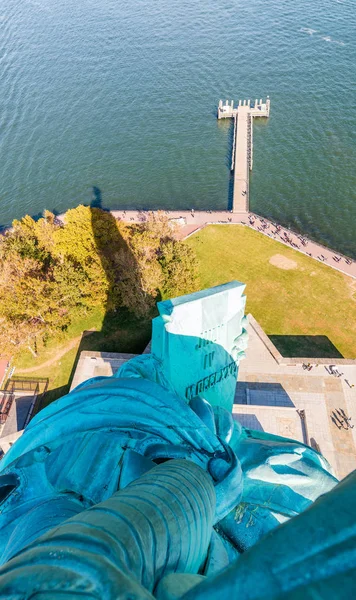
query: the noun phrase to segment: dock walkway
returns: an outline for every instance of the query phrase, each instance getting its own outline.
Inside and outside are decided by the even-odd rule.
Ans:
[[[232,209],[234,213],[247,213],[249,210],[249,171],[252,170],[253,160],[253,133],[252,128],[253,118],[258,117],[269,117],[270,107],[270,101],[268,97],[265,103],[256,99],[252,105],[250,100],[239,101],[238,105],[235,109],[232,101],[230,105],[228,101],[224,104],[220,100],[218,111],[218,119],[230,118],[234,118],[234,130],[231,169],[234,173],[233,200]]]
[[[247,212],[249,208],[249,155],[251,151],[250,133],[248,129],[248,124],[251,120],[247,111],[239,113],[239,117],[234,117],[234,125],[236,142],[235,151],[235,158],[233,167],[234,173],[233,200],[233,212]]]

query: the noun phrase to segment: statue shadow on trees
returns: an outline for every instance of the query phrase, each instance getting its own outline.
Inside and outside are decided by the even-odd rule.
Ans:
[[[196,258],[188,246],[180,244],[175,238],[174,227],[163,214],[144,214],[134,223],[121,223],[110,211],[103,209],[102,191],[95,185],[90,206],[78,208],[68,212],[65,226],[59,225],[62,231],[57,240],[57,247],[68,262],[68,270],[64,272],[68,282],[64,295],[70,298],[72,302],[80,301],[76,309],[84,319],[94,310],[92,322],[101,323],[100,330],[83,332],[68,384],[63,387],[52,390],[39,402],[36,412],[69,391],[82,351],[141,354],[150,340],[152,318],[157,315],[156,304],[162,299],[161,292],[167,297],[175,297],[196,291],[198,282]]]
[[[153,298],[142,289],[139,269],[136,258],[117,227],[117,221],[110,211],[103,209],[102,204],[102,193],[98,187],[93,187],[93,199],[90,205],[91,215],[91,224],[97,253],[105,276],[107,289],[104,304],[104,314],[100,331],[84,331],[80,342],[67,385],[49,391],[39,400],[35,414],[53,401],[68,393],[82,352],[87,351],[141,354],[151,338],[151,319],[157,314],[155,302],[160,300],[160,296]]]
[[[94,185],[93,190],[93,199],[90,206],[91,210],[91,222],[97,251],[107,282],[107,288],[102,327],[100,331],[84,331],[81,340],[71,374],[69,384],[71,383],[82,351],[89,351],[125,353],[142,353],[150,340],[152,317],[156,315],[155,302],[160,300],[160,297],[153,298],[142,289],[140,273],[136,258],[118,229],[116,219],[109,210],[103,208],[101,190]],[[130,298],[133,305],[130,311]],[[139,297],[141,302],[135,303]]]

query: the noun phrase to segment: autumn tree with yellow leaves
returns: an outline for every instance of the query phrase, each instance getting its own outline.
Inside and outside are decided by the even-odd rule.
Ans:
[[[65,330],[81,311],[89,311],[98,306],[109,313],[127,309],[138,318],[147,316],[160,296],[171,297],[197,290],[197,270],[195,257],[188,247],[176,240],[170,223],[162,213],[151,213],[148,219],[138,223],[128,224],[114,218],[112,214],[97,208],[80,206],[67,212],[63,223],[47,210],[38,222],[27,216],[19,221],[14,221],[11,229],[5,232],[0,241],[0,354],[14,355],[26,347],[35,355],[39,343],[52,335]]]

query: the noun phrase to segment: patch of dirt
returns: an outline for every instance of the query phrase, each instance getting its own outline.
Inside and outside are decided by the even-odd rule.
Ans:
[[[347,277],[346,280],[348,287],[350,291],[350,296],[352,300],[356,302],[356,280],[349,277]]]
[[[274,255],[270,258],[269,263],[281,269],[288,270],[297,269],[298,265],[296,261],[290,259],[282,255],[278,254]]]

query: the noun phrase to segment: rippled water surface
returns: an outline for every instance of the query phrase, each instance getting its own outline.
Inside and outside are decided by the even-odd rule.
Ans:
[[[117,0],[1,0],[0,9],[0,224],[6,224],[26,213],[37,215],[45,208],[60,211],[92,200],[94,186],[100,190],[104,206],[112,208],[226,208],[229,197],[231,125],[216,121],[216,106],[219,98],[240,98],[271,97],[270,121],[254,123],[254,168],[251,179],[251,209],[268,216],[356,257],[355,104],[356,55],[355,48],[355,3],[351,0],[251,0],[247,1],[203,0],[136,0],[130,3]]]

